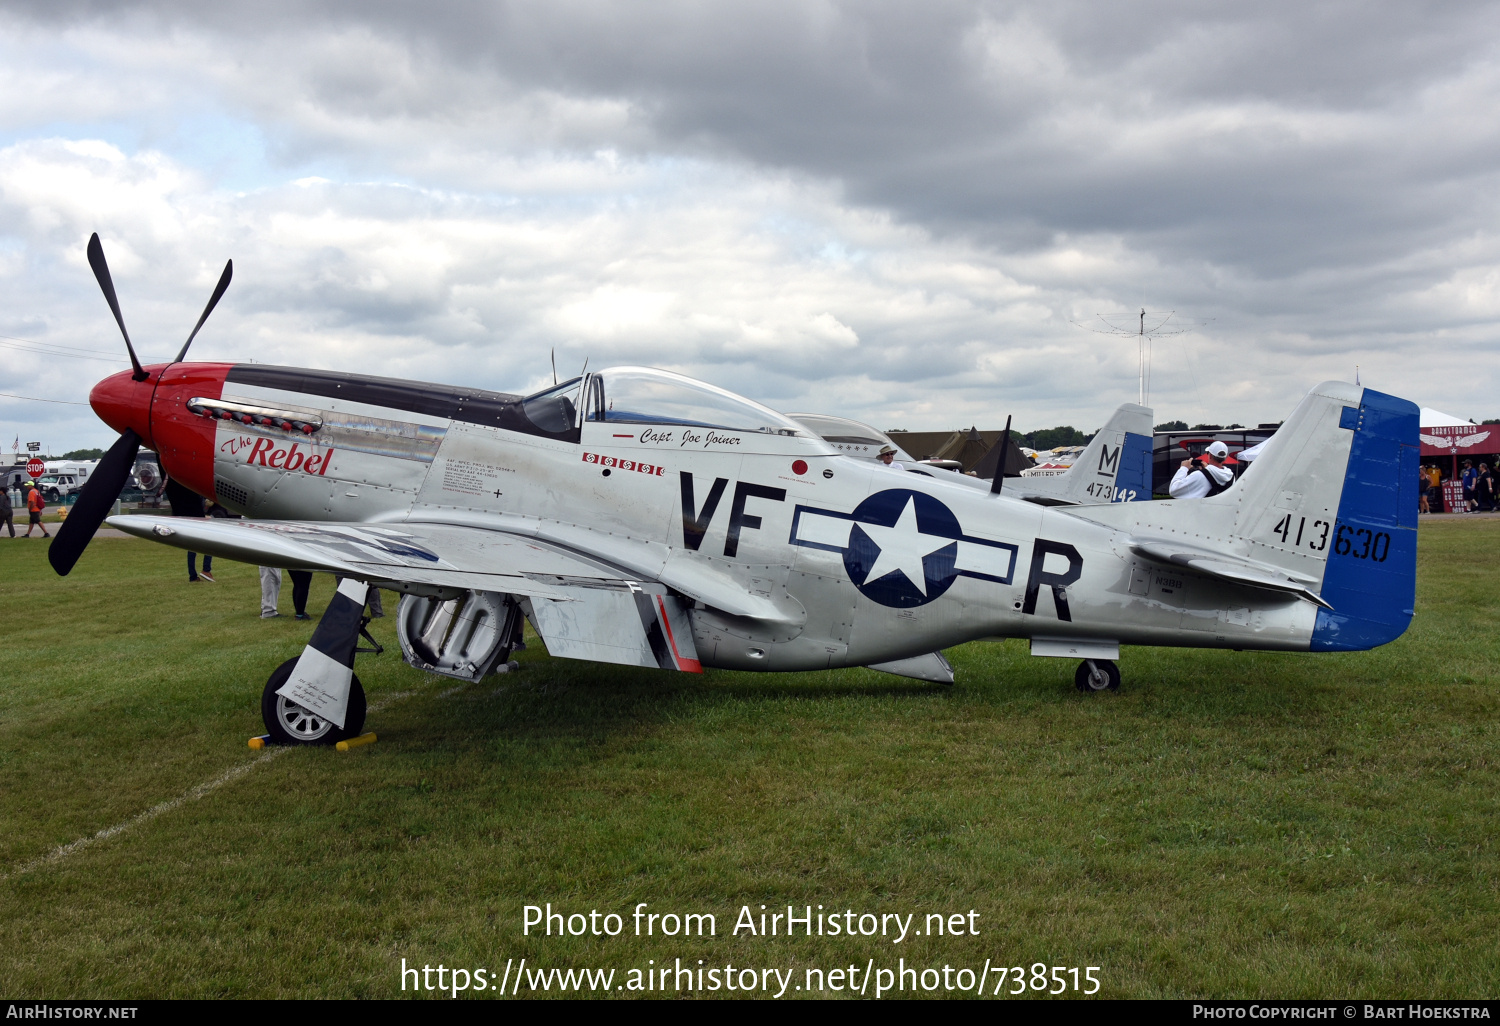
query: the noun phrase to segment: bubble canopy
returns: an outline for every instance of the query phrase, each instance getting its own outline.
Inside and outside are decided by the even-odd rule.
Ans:
[[[591,376],[585,401],[585,420],[622,424],[676,425],[794,437],[810,435],[804,427],[778,412],[721,388],[668,371],[639,367],[619,367],[605,370]]]

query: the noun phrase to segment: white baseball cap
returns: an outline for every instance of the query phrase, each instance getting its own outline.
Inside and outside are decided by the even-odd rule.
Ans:
[[[1227,445],[1221,441],[1214,441],[1207,447],[1206,452],[1211,455],[1221,459],[1227,458],[1228,454]]]

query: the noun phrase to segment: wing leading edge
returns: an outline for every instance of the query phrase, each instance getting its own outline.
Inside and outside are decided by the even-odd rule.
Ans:
[[[504,593],[519,599],[552,656],[701,673],[685,603],[659,582],[641,579],[604,561],[533,538],[472,527],[433,524],[387,525],[201,519],[143,516],[110,517],[110,525],[135,536],[189,550],[258,565],[331,572],[401,591],[427,594],[468,590]]]

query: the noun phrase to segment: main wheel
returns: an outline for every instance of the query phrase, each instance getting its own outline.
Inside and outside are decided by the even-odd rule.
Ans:
[[[278,694],[277,690],[285,684],[298,661],[295,657],[283,663],[272,673],[265,686],[262,698],[262,715],[271,743],[287,745],[328,745],[357,736],[362,732],[366,715],[366,699],[357,675],[352,677],[344,725],[341,729],[331,721]]]
[[[1075,685],[1080,692],[1092,692],[1108,690],[1119,690],[1121,677],[1118,667],[1113,661],[1096,659],[1081,661],[1075,674]]]

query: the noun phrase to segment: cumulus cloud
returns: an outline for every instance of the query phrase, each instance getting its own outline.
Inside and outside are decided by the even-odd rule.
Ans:
[[[201,342],[201,355],[339,366],[515,389],[550,380],[549,350],[563,363],[646,362],[697,374],[782,407],[838,411],[888,426],[947,427],[1016,413],[1021,423],[1096,423],[1135,391],[1134,344],[1086,328],[1147,306],[1196,329],[1156,346],[1152,390],[1162,419],[1276,419],[1312,381],[1361,369],[1365,382],[1467,415],[1494,413],[1493,355],[1500,285],[1496,10],[1492,5],[1146,3],[1115,8],[1083,3],[851,4],[820,0],[743,5],[482,2],[421,9],[402,3],[9,3],[0,24],[0,333],[95,349],[116,345],[82,260],[82,239],[104,233],[133,332],[174,349],[227,254],[236,257],[236,285]],[[64,373],[23,354],[11,363],[12,390],[80,399],[82,359]]]

